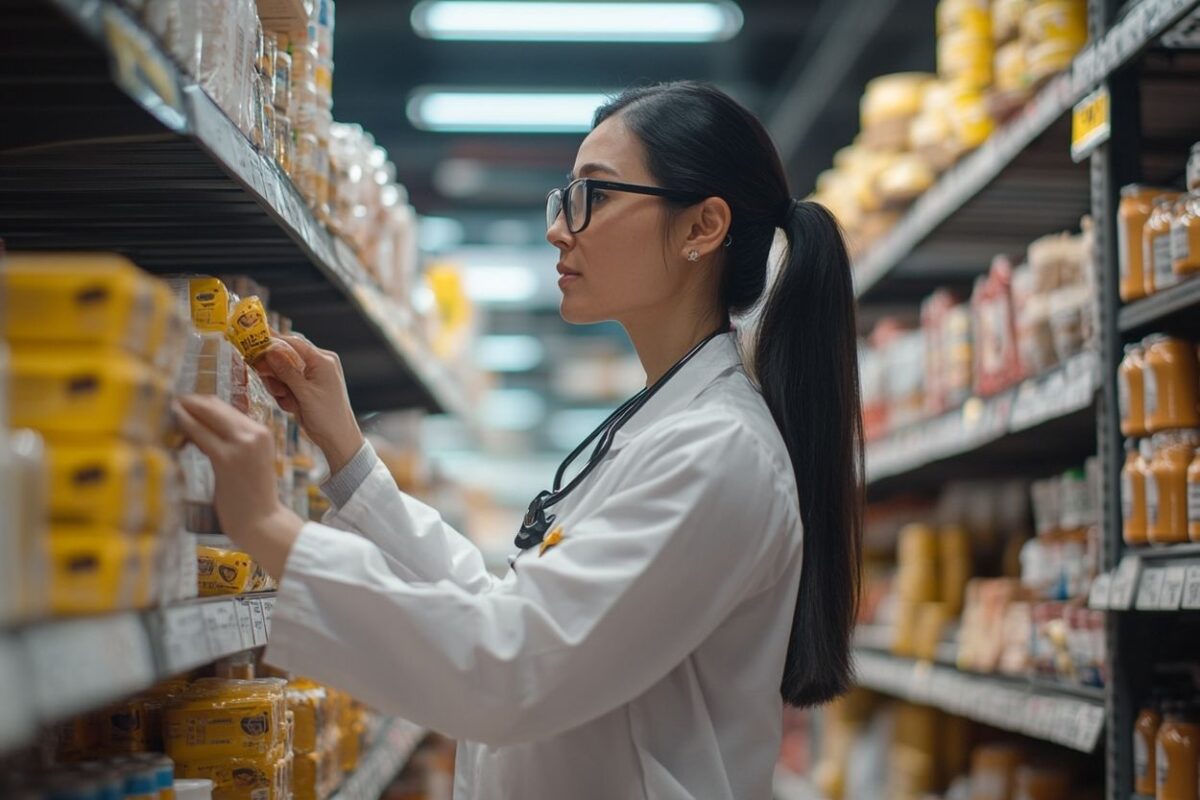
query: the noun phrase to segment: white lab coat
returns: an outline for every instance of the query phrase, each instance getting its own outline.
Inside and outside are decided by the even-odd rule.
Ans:
[[[605,460],[554,512],[564,538],[553,548],[521,551],[503,580],[488,574],[478,548],[442,522],[436,511],[399,492],[384,466],[377,464],[347,503],[320,523],[305,524],[287,562],[277,601],[267,658],[276,665],[340,686],[376,707],[459,739],[455,800],[700,800],[766,800],[781,739],[781,679],[801,572],[801,537],[796,486],[784,444],[761,396],[744,373],[733,333],[711,341],[622,428]]]

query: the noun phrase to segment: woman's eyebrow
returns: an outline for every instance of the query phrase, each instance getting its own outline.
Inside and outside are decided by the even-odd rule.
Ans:
[[[578,175],[582,176],[587,173],[606,173],[613,176],[620,176],[616,169],[600,163],[587,163],[578,169]],[[576,173],[568,173],[567,177],[569,181],[576,179]]]

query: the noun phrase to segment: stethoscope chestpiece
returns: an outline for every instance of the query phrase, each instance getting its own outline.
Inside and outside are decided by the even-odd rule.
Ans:
[[[552,496],[552,492],[544,490],[537,495],[531,503],[515,540],[516,546],[521,549],[528,549],[541,543],[556,517],[553,515],[547,516],[545,507]]]

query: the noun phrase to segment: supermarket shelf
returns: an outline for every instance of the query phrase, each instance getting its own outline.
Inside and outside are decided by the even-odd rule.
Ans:
[[[329,800],[376,800],[383,795],[388,786],[405,766],[416,748],[428,733],[425,729],[401,719],[392,719],[386,723],[377,738],[376,743],[361,761],[359,767]]]
[[[901,658],[870,650],[855,648],[855,659],[859,685],[906,701],[929,706],[994,727],[1065,746],[1086,753],[1094,752],[1100,741],[1105,719],[1105,706],[1100,694],[1074,688],[1065,689],[1053,684],[1012,677],[969,674],[941,665]]]
[[[951,476],[970,477],[971,461],[993,475],[999,463],[1007,459],[1020,459],[1023,463],[1042,462],[1057,450],[1057,457],[1075,459],[1080,453],[1064,452],[1063,441],[1080,440],[1083,451],[1095,439],[1091,416],[1095,393],[1099,386],[1097,359],[1092,351],[1077,355],[1051,371],[991,398],[970,400],[960,408],[924,422],[916,423],[866,447],[866,471],[868,483],[874,486],[886,480],[903,476],[908,487],[927,477],[932,483]]]
[[[1036,237],[1077,226],[1079,217],[1090,210],[1090,195],[1086,165],[1074,165],[1069,158],[1069,111],[1093,88],[1153,44],[1188,26],[1180,22],[1197,8],[1197,0],[1141,0],[1108,33],[1077,56],[1070,71],[1048,82],[1015,119],[998,131],[984,145],[950,170],[914,204],[902,220],[855,265],[856,295],[874,300],[887,297],[920,298],[942,279],[982,273],[995,252],[1020,252]]]
[[[795,774],[785,767],[777,766],[773,777],[773,792],[774,800],[824,800],[823,796],[807,778]]]
[[[0,104],[23,123],[0,131],[0,232],[10,249],[95,249],[122,252],[153,273],[205,272],[247,274],[271,290],[270,303],[315,342],[340,354],[355,408],[362,412],[412,406],[467,415],[471,409],[462,389],[416,333],[411,315],[382,295],[350,248],[319,224],[283,171],[257,151],[219,107],[170,61],[159,46],[114,0],[20,0],[6,12],[6,28],[0,35]]]
[[[1118,320],[1119,329],[1123,334],[1134,335],[1162,331],[1172,331],[1184,334],[1195,334],[1200,328],[1197,311],[1200,307],[1200,279],[1191,279],[1167,290],[1127,305],[1120,310]]]
[[[1200,543],[1128,549],[1114,572],[1101,575],[1094,581],[1089,597],[1089,607],[1106,610],[1141,612],[1200,612]]]
[[[230,597],[204,598],[146,611],[34,623],[0,634],[0,694],[6,701],[0,708],[0,752],[25,743],[39,727],[78,715],[144,689],[165,678],[241,651],[267,644],[275,601],[272,593],[261,593]]]

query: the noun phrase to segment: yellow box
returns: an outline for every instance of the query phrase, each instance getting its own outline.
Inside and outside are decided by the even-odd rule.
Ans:
[[[147,527],[148,519],[147,465],[145,456],[139,449],[118,439],[88,443],[68,442],[51,444],[47,449],[51,478],[50,512],[53,519],[62,522],[101,524],[127,531],[138,531]]]
[[[41,254],[12,254],[4,262],[0,272],[4,313],[0,314],[6,338],[15,343],[49,343],[59,345],[120,348],[148,359],[158,344],[154,337],[155,294],[153,280],[126,258],[112,254],[45,253]]]
[[[212,800],[283,800],[286,793],[280,786],[281,774],[280,764],[287,759],[280,749],[259,757],[226,757],[183,760],[176,758],[176,776],[182,778],[211,780],[214,784]]]
[[[285,713],[282,689],[283,681],[266,679],[250,680],[208,679],[195,682],[186,696],[174,700],[164,712],[164,741],[168,754],[178,762],[196,763],[201,761],[264,756],[277,749],[282,750],[284,733],[282,726]],[[276,758],[263,763],[275,764]]]
[[[108,531],[92,530],[82,533],[74,532],[73,526],[55,525],[49,538],[51,611],[56,614],[77,614],[96,613],[128,608],[133,598],[133,577],[138,570],[135,544],[130,538],[115,530]]]
[[[288,709],[295,715],[295,727],[293,735],[293,751],[297,753],[310,753],[317,750],[323,732],[327,724],[328,695],[323,687],[310,681],[300,679],[289,684],[286,691]]]
[[[324,767],[325,763],[321,753],[317,752],[298,754],[294,755],[292,790],[295,800],[321,800],[321,790],[326,782]]]
[[[197,553],[200,596],[213,596],[244,593],[252,590],[254,584],[257,565],[248,554],[234,550],[207,546],[197,546]]]
[[[124,437],[139,443],[157,441],[163,434],[168,391],[165,380],[150,367],[130,355],[112,351],[106,352],[22,347],[13,349],[11,361],[10,410],[12,426],[33,428],[53,438],[71,439],[107,436]]]

